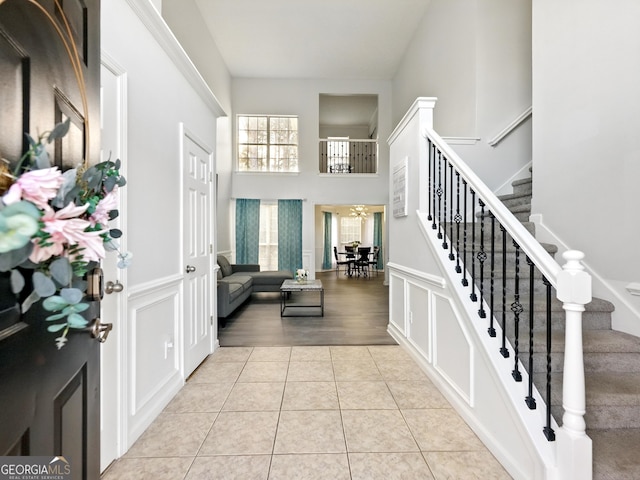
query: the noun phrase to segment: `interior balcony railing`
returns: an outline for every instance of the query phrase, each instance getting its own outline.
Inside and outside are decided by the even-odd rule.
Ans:
[[[373,174],[377,173],[378,156],[378,140],[356,139],[345,140],[319,139],[319,170],[321,173],[340,174]]]

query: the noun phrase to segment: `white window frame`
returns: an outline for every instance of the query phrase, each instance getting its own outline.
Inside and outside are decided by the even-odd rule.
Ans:
[[[290,115],[252,115],[238,114],[236,124],[237,137],[236,141],[237,155],[237,171],[242,172],[254,172],[299,173],[299,166],[298,148],[299,142],[299,127],[298,116]],[[272,123],[283,119],[287,119],[289,124],[288,135],[289,142],[277,142]],[[266,123],[266,130],[241,129],[240,126],[244,119],[264,119]],[[251,132],[264,132],[263,141],[251,141]],[[254,157],[243,156],[244,150],[263,151]],[[288,156],[281,158],[277,155],[278,150],[288,152]],[[291,127],[291,119],[295,119],[295,128]]]

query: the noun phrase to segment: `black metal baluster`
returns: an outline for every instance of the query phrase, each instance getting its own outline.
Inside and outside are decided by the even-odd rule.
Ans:
[[[460,174],[456,170],[456,181],[457,185],[456,202],[456,214],[454,218],[456,225],[456,265],[455,269],[456,273],[461,273],[462,270],[460,264],[460,224],[462,220],[462,217],[460,213]]]
[[[436,190],[435,186],[436,162],[436,147],[437,146],[433,145],[433,149],[432,162],[433,162],[432,169],[433,182],[432,193],[432,205],[433,209],[432,224],[432,229],[434,230],[437,228],[436,223],[436,212],[435,214],[436,206]]]
[[[506,346],[506,293],[507,289],[506,269],[507,260],[506,253],[506,247],[507,243],[506,240],[507,234],[506,230],[502,224],[500,224],[500,228],[502,235],[502,344],[500,352],[504,358],[509,358],[509,352]]]
[[[475,285],[476,281],[475,270],[475,191],[470,188],[472,200],[472,210],[471,212],[472,216],[471,235],[472,233],[471,246],[471,283],[472,291],[470,295],[470,299],[474,302],[478,301],[477,300],[477,296],[475,292]]]
[[[454,190],[453,185],[454,185],[453,178],[453,166],[449,161],[450,175],[449,174],[450,182],[450,206],[449,213],[450,233],[449,240],[450,246],[449,259],[452,261],[456,259],[453,253],[454,233],[453,212],[454,208],[453,201]]]
[[[516,382],[522,381],[522,376],[519,370],[519,327],[520,315],[523,310],[522,304],[520,303],[519,284],[519,261],[520,247],[514,239],[513,244],[515,248],[515,268],[514,291],[514,301],[511,305],[511,309],[514,314],[514,326],[515,330],[514,351],[514,368],[512,372],[512,376]]]
[[[485,203],[479,199],[479,204],[481,208],[480,219],[480,247],[477,256],[479,264],[479,278],[480,306],[478,313],[480,318],[486,318],[486,313],[484,309],[484,263],[487,258],[484,245],[484,239]]]
[[[529,273],[530,277],[529,282],[529,358],[528,362],[529,366],[528,395],[525,400],[529,409],[536,409],[536,402],[533,396],[533,384],[534,362],[534,284],[534,268],[535,266],[532,260],[526,255],[526,261],[529,266]]]
[[[447,172],[447,168],[448,160],[445,156],[444,173],[444,179],[443,186],[444,184],[443,201],[443,213],[441,221],[442,229],[442,234],[439,233],[439,238],[443,239],[442,248],[446,250],[448,247],[446,232],[447,208]]]
[[[462,264],[463,274],[462,285],[466,287],[468,285],[467,274],[467,229],[468,225],[467,216],[467,208],[468,188],[467,181],[463,179],[464,191],[464,221],[463,250],[463,260]]]
[[[438,231],[437,238],[442,240],[442,234],[441,230],[442,222],[442,196],[443,192],[442,185],[442,156],[440,151],[438,151],[438,187],[436,192],[438,197],[438,210],[437,214],[438,220],[438,225],[437,227]],[[435,220],[433,226],[436,227]]]
[[[545,276],[542,280],[546,288],[546,344],[546,411],[546,425],[543,429],[544,434],[548,441],[555,441],[555,433],[551,425],[551,351],[552,335],[551,300],[552,302],[551,289],[551,284]]]
[[[432,211],[433,206],[432,202],[433,180],[432,164],[433,156],[433,146],[432,142],[430,138],[428,138],[428,156],[429,154],[428,163],[428,220],[432,221],[433,217],[433,209]]]
[[[491,235],[490,266],[491,270],[490,275],[490,324],[488,330],[490,337],[496,337],[496,331],[494,325],[494,318],[495,312],[494,308],[495,282],[495,217],[491,211],[489,213],[491,220]]]

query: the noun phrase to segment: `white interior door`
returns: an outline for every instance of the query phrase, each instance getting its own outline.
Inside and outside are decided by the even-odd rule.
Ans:
[[[184,374],[186,379],[212,350],[213,340],[213,331],[211,313],[212,282],[211,275],[212,240],[211,238],[213,174],[213,158],[212,149],[207,147],[184,129],[182,135],[183,175],[184,243]]]
[[[117,268],[117,256],[115,252],[108,252],[102,264],[105,284],[112,285],[110,294],[105,292],[101,305],[101,318],[103,323],[113,323],[113,328],[106,342],[101,345],[101,446],[100,467],[102,472],[114,460],[123,454],[124,446],[122,440],[122,399],[123,381],[122,372],[126,371],[123,361],[122,351],[125,327],[122,312],[126,311],[126,293],[124,288],[126,271]],[[123,159],[125,130],[124,131],[125,76],[106,66],[104,59],[101,69],[101,161],[108,160]],[[126,215],[124,197],[126,189],[119,189],[119,217],[110,222],[110,227],[124,230],[124,219]],[[123,162],[120,172],[126,177],[126,162]],[[121,239],[121,245],[126,251],[125,239]]]

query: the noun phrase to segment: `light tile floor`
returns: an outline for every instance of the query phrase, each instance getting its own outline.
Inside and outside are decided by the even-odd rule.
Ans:
[[[321,346],[317,347],[221,347],[196,370],[184,387],[128,452],[104,473],[102,480],[146,479],[155,480],[237,479],[241,480],[350,479],[364,480],[423,479],[507,479],[511,478],[409,356],[398,346]]]

